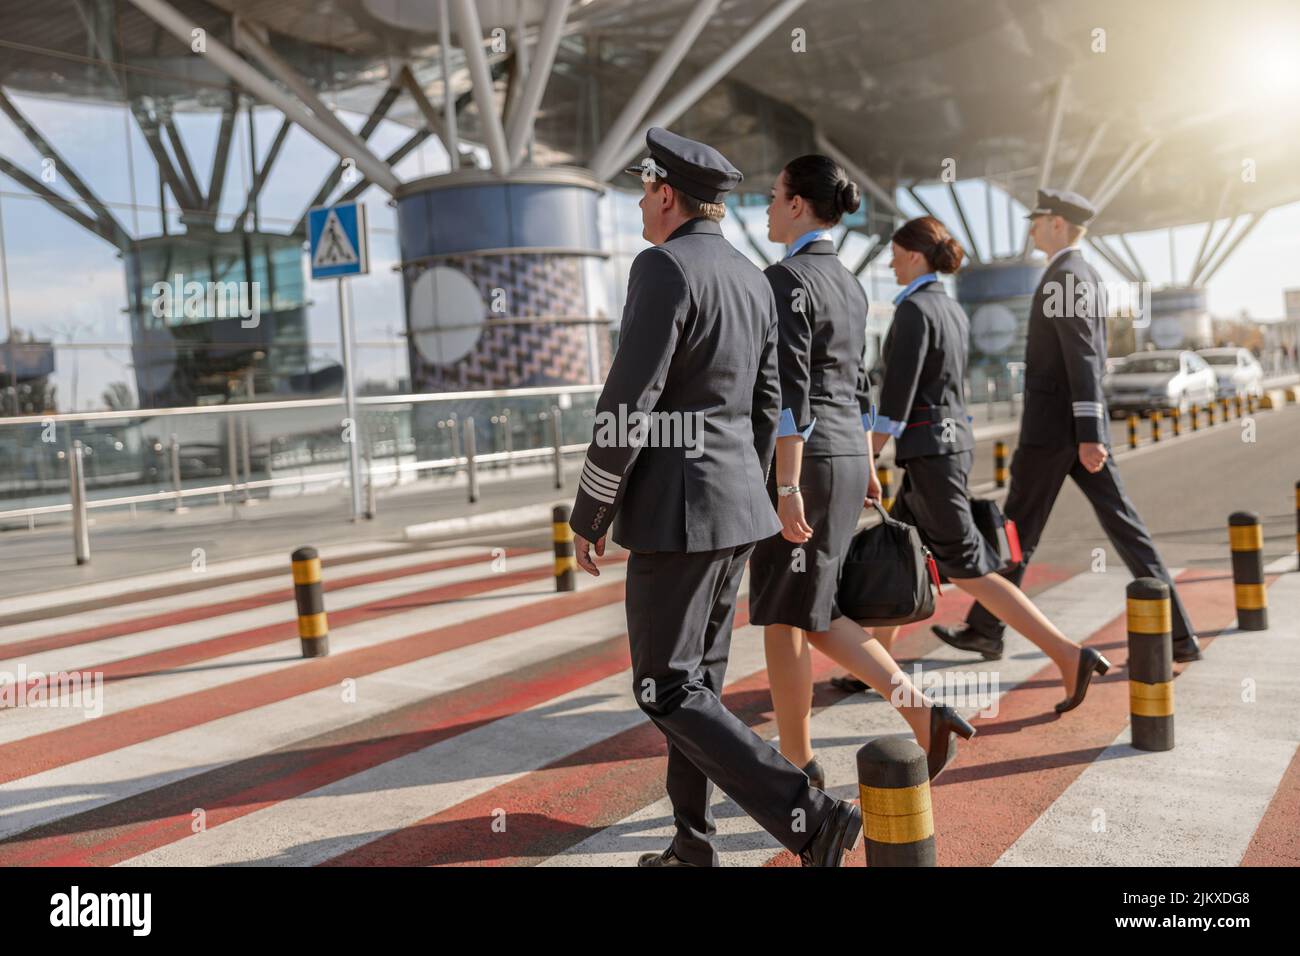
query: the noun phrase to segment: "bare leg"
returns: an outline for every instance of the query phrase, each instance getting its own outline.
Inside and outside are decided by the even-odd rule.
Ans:
[[[871,634],[880,644],[883,650],[892,657],[892,645],[899,629],[897,626],[878,626],[871,629]]]
[[[848,617],[833,619],[827,632],[808,632],[807,637],[813,646],[871,687],[894,706],[907,721],[921,747],[928,750],[931,701],[916,687],[879,642]]]
[[[1020,589],[996,573],[974,578],[953,578],[952,583],[973,596],[985,608],[1028,639],[1047,654],[1060,670],[1067,697],[1073,694],[1076,685],[1080,647],[1059,631]]]
[[[810,720],[812,695],[811,655],[804,630],[786,625],[765,625],[764,630],[765,652],[771,691],[778,728],[780,753],[798,768],[804,768],[813,758],[810,730]]]

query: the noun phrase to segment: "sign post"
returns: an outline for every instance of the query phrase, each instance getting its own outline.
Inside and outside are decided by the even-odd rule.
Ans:
[[[345,277],[368,273],[368,233],[364,206],[359,202],[353,201],[309,210],[308,229],[313,279],[337,278],[345,410],[344,436],[349,455],[349,477],[352,521],[360,520],[365,514],[361,497],[360,430],[357,414],[354,375],[353,338],[345,285]]]

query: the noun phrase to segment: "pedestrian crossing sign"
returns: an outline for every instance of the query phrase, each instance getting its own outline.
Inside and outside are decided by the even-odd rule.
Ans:
[[[368,273],[368,237],[366,225],[365,208],[360,202],[352,201],[329,206],[313,208],[309,211],[308,226],[312,278],[317,279],[364,274]]]

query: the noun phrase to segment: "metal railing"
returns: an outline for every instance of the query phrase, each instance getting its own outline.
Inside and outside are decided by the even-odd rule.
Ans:
[[[349,429],[339,414],[345,405],[342,398],[236,403],[209,406],[0,418],[0,522],[24,521],[33,530],[39,517],[70,514],[77,525],[89,510],[148,507],[180,511],[198,499],[247,504],[296,486],[298,493],[347,485],[348,441],[362,443],[368,514],[374,516],[376,488],[393,489],[422,477],[467,478],[469,501],[478,499],[480,479],[499,470],[510,477],[518,464],[551,462],[557,488],[564,485],[564,455],[585,452],[600,384],[359,397],[359,421]],[[79,477],[88,493],[76,496]],[[3,508],[5,498],[24,506]]]

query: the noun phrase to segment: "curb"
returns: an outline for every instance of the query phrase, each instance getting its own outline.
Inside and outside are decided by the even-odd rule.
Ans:
[[[429,522],[407,526],[403,532],[404,539],[409,541],[451,538],[486,532],[505,530],[515,531],[535,526],[539,527],[548,526],[552,523],[552,502],[487,512],[469,516],[441,519]]]

